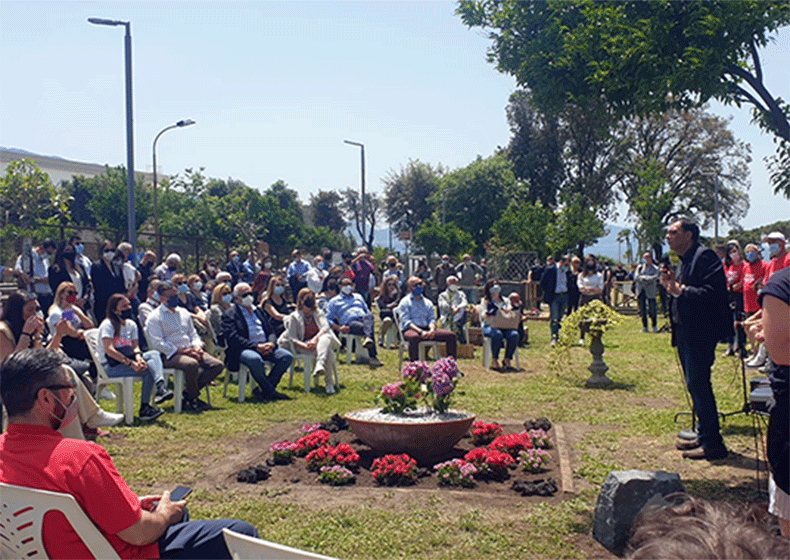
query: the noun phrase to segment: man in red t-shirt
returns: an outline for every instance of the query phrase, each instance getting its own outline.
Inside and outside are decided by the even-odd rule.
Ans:
[[[72,495],[121,558],[230,558],[222,533],[223,527],[257,538],[258,531],[248,523],[235,520],[189,521],[184,501],[172,502],[168,491],[161,496],[138,498],[127,485],[104,448],[91,442],[63,438],[56,430],[72,421],[77,413],[74,387],[57,353],[44,349],[33,349],[12,353],[0,367],[0,394],[9,414],[8,432],[0,436],[0,482]],[[92,558],[90,552],[62,514],[53,512],[44,518],[43,542],[48,558]]]
[[[743,269],[743,283],[744,311],[748,317],[760,310],[760,306],[758,302],[758,293],[764,282],[766,263],[762,260],[759,249],[754,243],[746,244],[745,251],[746,262]]]
[[[790,253],[787,252],[785,246],[786,240],[785,236],[780,232],[776,231],[768,234],[763,238],[763,242],[769,243],[769,255],[771,259],[767,266],[765,274],[765,283],[769,280],[771,275],[785,268],[790,267]]]

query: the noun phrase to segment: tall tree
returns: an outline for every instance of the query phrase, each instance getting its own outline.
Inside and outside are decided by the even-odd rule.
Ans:
[[[366,193],[365,207],[363,215],[360,195],[358,191],[350,188],[340,193],[342,197],[341,206],[347,220],[353,224],[359,237],[368,250],[372,250],[376,226],[378,218],[382,211],[382,201],[379,196],[373,193]],[[365,234],[363,237],[363,219],[365,224]]]
[[[2,223],[4,227],[11,226],[27,234],[40,225],[47,223],[59,225],[68,223],[70,217],[68,205],[68,194],[56,190],[47,174],[41,170],[33,160],[26,158],[8,164],[4,175],[0,179],[0,200],[2,200]],[[9,229],[6,233],[11,234]]]
[[[527,203],[521,204],[512,201],[500,218],[493,224],[492,229],[493,236],[492,243],[508,251],[519,252],[534,251],[545,257],[548,252],[547,237],[547,229],[554,217],[552,211],[538,203],[533,204]]]
[[[604,222],[599,216],[597,210],[589,205],[580,193],[563,193],[562,209],[556,213],[554,221],[547,226],[547,243],[551,254],[563,254],[571,251],[581,258],[583,257],[585,248],[593,244],[607,233],[604,226]]]
[[[439,181],[445,172],[441,165],[434,167],[418,160],[410,160],[407,165],[398,171],[390,170],[383,180],[386,217],[389,224],[398,223],[401,227],[415,231],[419,228],[421,224],[430,218],[434,209],[432,204],[428,202],[438,188]]]
[[[346,222],[340,208],[341,196],[335,191],[324,191],[320,190],[315,194],[311,194],[309,208],[312,224],[315,226],[321,226],[335,232],[343,232],[346,226]]]
[[[459,257],[465,253],[471,253],[475,251],[475,245],[471,235],[452,222],[442,225],[434,218],[430,218],[423,223],[414,235],[414,243],[427,255],[436,254],[440,255],[445,254]]]
[[[714,98],[728,104],[751,104],[757,124],[790,143],[789,106],[780,98],[770,93],[764,85],[759,49],[766,45],[774,31],[790,22],[790,4],[786,0],[738,1],[687,0],[680,2],[657,0],[636,0],[613,2],[606,0],[478,0],[461,0],[456,11],[467,26],[488,29],[492,44],[488,51],[489,60],[502,72],[513,75],[521,86],[530,89],[538,106],[552,114],[568,103],[583,107],[587,101],[603,99],[621,115],[644,115],[674,109],[688,109]]]

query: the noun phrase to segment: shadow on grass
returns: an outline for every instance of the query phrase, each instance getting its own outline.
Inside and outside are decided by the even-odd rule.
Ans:
[[[729,485],[725,480],[705,479],[693,479],[683,480],[683,484],[688,494],[693,496],[710,500],[740,503],[758,502],[768,498],[766,477],[762,477],[759,489],[756,481],[744,482],[734,486]]]

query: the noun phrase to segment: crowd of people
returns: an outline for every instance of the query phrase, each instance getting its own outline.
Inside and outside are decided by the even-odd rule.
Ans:
[[[466,254],[455,265],[447,254],[432,271],[423,259],[411,275],[393,253],[377,263],[364,246],[334,262],[331,250],[304,260],[296,248],[286,266],[274,267],[271,255],[248,251],[245,260],[234,250],[223,267],[217,259],[206,259],[197,274],[188,274],[178,253],[167,254],[158,265],[156,254],[147,250],[135,267],[130,244],[102,241],[95,262],[86,257],[83,240],[75,236],[57,243],[47,240],[21,254],[13,268],[0,271],[4,278],[13,277],[22,288],[4,299],[0,316],[0,362],[10,362],[9,379],[25,377],[12,357],[27,365],[42,362],[36,389],[17,406],[6,399],[21,398],[20,388],[3,378],[3,396],[11,420],[55,430],[70,439],[96,438],[108,433],[102,429],[120,423],[123,416],[103,411],[95,399],[115,397],[108,390],[96,393],[97,360],[109,377],[142,377],[139,420],[152,421],[164,413],[158,406],[175,397],[163,373],[166,367],[184,372],[183,408],[201,413],[211,407],[199,394],[225,370],[237,373],[243,364],[255,381],[253,397],[261,402],[291,399],[277,388],[296,356],[312,355],[313,379],[323,380],[326,394],[336,393],[336,356],[343,344],[361,343],[373,368],[382,365],[377,354],[396,328],[406,344],[410,361],[419,359],[419,343],[428,340],[444,343],[448,355],[456,356],[458,344],[468,344],[468,326],[474,320],[491,343],[491,369],[512,372],[515,349],[524,339],[524,304],[517,293],[504,294],[501,282],[489,272],[484,259],[476,263]],[[764,237],[770,252],[770,262],[762,262],[759,244],[750,243],[743,248],[733,239],[717,254],[699,243],[699,228],[690,220],[680,219],[668,227],[667,242],[680,259],[676,269],[666,259],[657,264],[649,250],[631,272],[601,264],[595,256],[547,255],[545,267],[537,260],[524,279],[540,291],[541,301],[549,306],[551,346],[556,344],[563,317],[593,300],[608,301],[612,281],[632,282],[644,332],[657,332],[658,300],[666,311],[697,419],[696,439],[677,442],[685,458],[716,460],[727,456],[710,379],[716,344],[727,342],[726,355],[738,356],[768,374],[776,401],[769,428],[773,512],[785,521],[789,519],[787,410],[790,318],[790,259],[783,234],[776,231]],[[93,357],[84,333],[97,328],[98,355]],[[159,509],[125,495],[133,510],[155,512]],[[102,457],[107,472],[115,468]],[[158,502],[171,508],[165,495]],[[60,399],[68,388],[71,400]],[[5,445],[11,449],[12,433]]]

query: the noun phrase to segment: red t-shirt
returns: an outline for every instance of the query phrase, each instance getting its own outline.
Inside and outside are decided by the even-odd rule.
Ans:
[[[744,261],[742,260],[737,263],[733,262],[729,267],[725,267],[728,285],[731,291],[738,293],[743,292],[743,286],[738,287],[736,290],[731,287],[743,281],[744,271]]]
[[[758,259],[755,263],[745,263],[743,277],[744,311],[748,313],[754,313],[760,309],[756,291],[754,287],[757,282],[765,277],[766,262]]]
[[[765,275],[765,282],[767,282],[771,275],[785,268],[790,267],[790,253],[786,253],[780,258],[775,257],[769,262],[766,268]]]
[[[140,519],[142,512],[139,499],[128,487],[104,448],[91,442],[63,438],[61,434],[46,427],[21,424],[9,424],[7,433],[0,436],[0,481],[11,484],[72,495],[105,537],[121,558],[159,558],[158,541],[145,546],[133,546],[115,535],[133,525]],[[93,558],[90,552],[62,514],[58,512],[49,512],[44,518],[43,542],[49,558]]]

